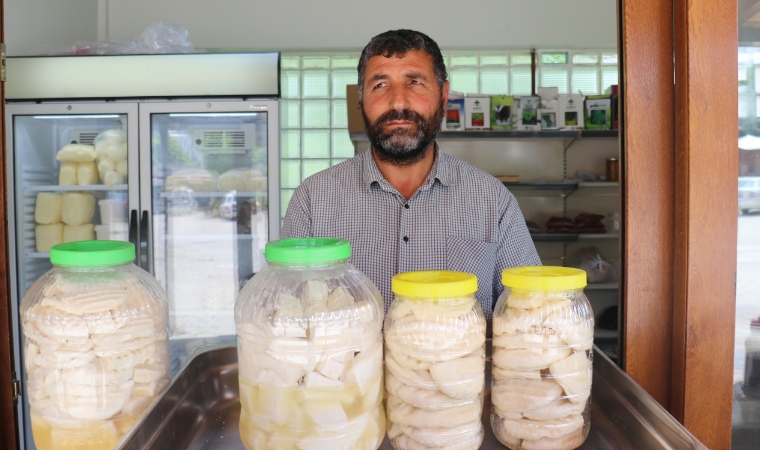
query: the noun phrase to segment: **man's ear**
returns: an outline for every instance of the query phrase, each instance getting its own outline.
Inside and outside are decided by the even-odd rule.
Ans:
[[[441,96],[443,101],[443,104],[446,105],[448,101],[448,97],[449,93],[450,85],[448,80],[446,80],[443,85],[442,94]]]

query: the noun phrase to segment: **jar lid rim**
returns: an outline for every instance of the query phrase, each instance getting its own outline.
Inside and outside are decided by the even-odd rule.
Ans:
[[[350,258],[351,254],[351,247],[349,241],[335,238],[321,237],[309,237],[305,238],[291,238],[268,242],[265,246],[264,258],[270,262],[293,263],[310,263],[336,261]]]
[[[53,246],[50,251],[50,262],[57,265],[86,266],[103,266],[107,265],[131,262],[135,260],[135,246],[131,242],[102,240],[92,240],[88,241],[82,241],[60,244]]]

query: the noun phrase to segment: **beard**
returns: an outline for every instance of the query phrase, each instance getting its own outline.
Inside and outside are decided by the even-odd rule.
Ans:
[[[370,122],[362,107],[362,114],[367,134],[377,157],[382,161],[397,166],[405,166],[412,165],[424,158],[431,144],[436,137],[444,114],[444,104],[441,98],[439,106],[429,117],[425,117],[417,112],[410,109],[388,111],[383,114],[374,122]],[[414,124],[409,127],[400,127],[387,131],[383,130],[384,125],[389,122],[399,120],[408,121]]]

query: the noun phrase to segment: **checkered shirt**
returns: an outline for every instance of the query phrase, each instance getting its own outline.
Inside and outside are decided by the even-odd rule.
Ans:
[[[493,176],[439,150],[437,143],[435,161],[424,183],[408,201],[382,176],[370,151],[363,153],[308,178],[296,189],[288,205],[282,232],[282,237],[334,237],[348,240],[352,247],[351,263],[370,278],[382,293],[387,313],[392,299],[391,278],[398,273],[423,270],[449,270],[473,273],[478,279],[477,298],[489,323],[496,301],[503,290],[501,279],[502,268],[541,264],[515,197]]]

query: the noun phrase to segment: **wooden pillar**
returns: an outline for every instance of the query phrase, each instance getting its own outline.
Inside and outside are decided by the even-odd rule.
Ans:
[[[675,261],[673,315],[673,356],[670,412],[710,449],[730,449],[733,384],[737,232],[738,122],[737,0],[674,0],[675,110],[676,135],[675,194]]]

